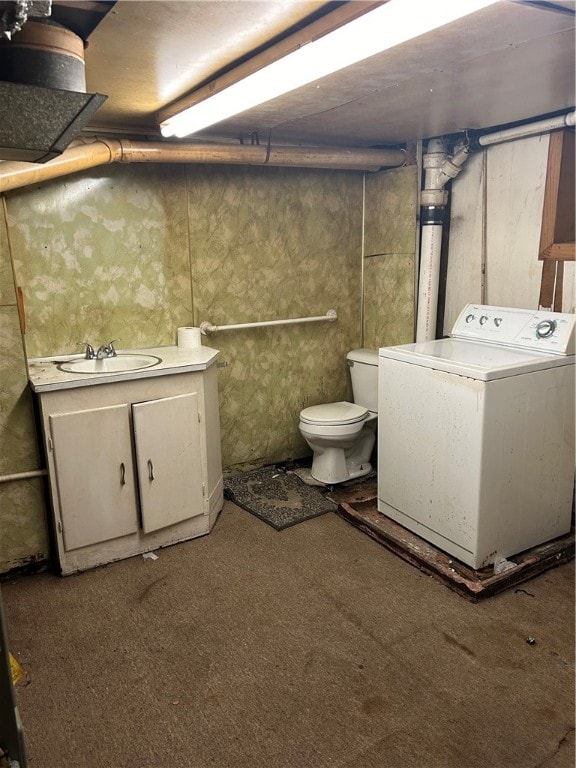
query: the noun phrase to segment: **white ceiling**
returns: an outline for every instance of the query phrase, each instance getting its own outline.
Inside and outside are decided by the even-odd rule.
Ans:
[[[370,59],[214,126],[195,138],[236,139],[257,132],[259,138],[299,144],[327,144],[345,146],[387,145],[515,122],[574,107],[575,34],[574,15],[559,12],[559,8],[575,10],[574,0],[539,3],[501,0],[496,5]],[[107,94],[109,98],[93,119],[92,130],[126,132],[158,136],[157,112],[200,86],[231,65],[291,30],[302,35],[302,27],[311,14],[326,8],[326,3],[298,0],[119,0],[90,35],[86,56],[87,91]],[[357,12],[368,4],[355,0],[347,6]]]

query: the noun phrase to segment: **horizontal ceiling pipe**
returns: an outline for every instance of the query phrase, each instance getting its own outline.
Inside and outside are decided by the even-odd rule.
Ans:
[[[162,142],[136,142],[129,140],[120,140],[122,155],[121,162],[217,163],[309,167],[376,171],[383,166],[396,166],[403,165],[406,159],[404,151],[395,149],[390,150],[319,147],[298,147],[236,144],[232,145],[211,145],[187,143],[173,144]]]
[[[484,147],[524,138],[561,129],[565,127],[574,127],[576,122],[576,114],[573,110],[562,115],[516,126],[508,129],[499,130],[494,132],[483,134],[476,132],[471,143],[471,149],[476,150]]]
[[[0,164],[0,192],[8,191],[79,172],[86,169],[116,162],[121,158],[121,152],[119,146],[114,146],[118,143],[99,140],[91,143],[69,148],[59,156],[49,162],[41,164],[13,161],[5,161]]]
[[[299,147],[256,145],[215,145],[136,141],[98,137],[93,141],[68,149],[59,157],[45,164],[37,164],[7,161],[0,163],[0,193],[79,172],[86,169],[116,162],[143,162],[209,164],[266,165],[271,166],[376,171],[384,167],[398,167],[405,163],[405,152],[401,149],[389,149],[310,147]]]

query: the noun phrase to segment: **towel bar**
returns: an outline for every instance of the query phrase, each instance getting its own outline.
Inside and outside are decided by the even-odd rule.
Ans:
[[[212,325],[209,321],[205,321],[200,324],[201,334],[206,335],[224,330],[231,330],[273,326],[276,325],[284,325],[300,323],[327,321],[331,322],[337,320],[337,314],[336,310],[330,309],[325,315],[319,316],[266,321],[259,322],[224,325],[218,326]]]

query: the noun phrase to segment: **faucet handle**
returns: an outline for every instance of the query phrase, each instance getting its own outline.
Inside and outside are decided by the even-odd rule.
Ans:
[[[95,354],[94,350],[91,344],[87,342],[78,342],[78,344],[85,346],[85,358],[88,359],[94,359],[96,355]]]
[[[117,355],[114,345],[116,342],[120,341],[120,339],[116,339],[109,342],[108,343],[105,348],[106,348],[108,355],[113,357]]]

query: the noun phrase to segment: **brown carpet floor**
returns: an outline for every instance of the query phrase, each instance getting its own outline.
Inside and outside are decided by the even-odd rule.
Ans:
[[[16,688],[31,768],[405,768],[572,768],[574,764],[574,567],[570,562],[506,592],[474,605],[409,565],[331,512],[278,532],[228,501],[211,535],[159,551],[156,562],[139,557],[66,578],[44,574],[12,580],[1,585],[11,650],[27,672],[27,683]]]

